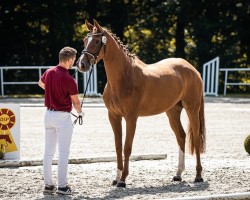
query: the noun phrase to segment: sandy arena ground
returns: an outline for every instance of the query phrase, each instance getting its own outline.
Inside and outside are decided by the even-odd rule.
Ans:
[[[245,152],[243,144],[245,139],[250,133],[250,99],[206,98],[205,109],[207,133],[207,153],[202,156],[203,173],[204,183],[194,183],[196,162],[194,156],[186,154],[186,168],[182,182],[172,182],[172,178],[176,172],[178,157],[178,148],[175,137],[169,125],[168,120],[165,114],[149,117],[139,118],[133,146],[132,154],[167,154],[167,159],[163,160],[130,161],[130,173],[126,181],[127,185],[125,189],[113,187],[111,183],[116,173],[116,166],[115,162],[69,165],[69,183],[76,192],[72,196],[47,195],[42,192],[44,188],[42,166],[24,167],[10,167],[0,168],[0,199],[6,200],[13,199],[39,199],[43,200],[56,199],[177,199],[183,197],[188,197],[246,192],[250,192],[250,156]],[[112,130],[107,117],[107,110],[100,101],[93,105],[91,101],[84,104],[85,117],[83,126],[75,125],[70,158],[96,157],[115,156],[115,150]],[[40,106],[41,102],[24,100],[18,101],[21,105],[21,159],[42,159],[43,153],[44,138],[43,119],[45,108]],[[187,128],[187,118],[184,111],[182,117],[183,125]],[[57,177],[57,166],[53,165],[53,174],[56,183]],[[0,103],[10,102],[16,102],[17,100],[0,99]],[[32,103],[31,106],[25,103]]]

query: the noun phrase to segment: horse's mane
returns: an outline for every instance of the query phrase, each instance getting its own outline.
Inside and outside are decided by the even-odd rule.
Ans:
[[[123,50],[126,55],[127,56],[133,60],[133,62],[135,58],[137,58],[136,54],[135,54],[129,53],[131,52],[127,49],[126,45],[123,44],[123,43],[118,36],[115,35],[117,34],[112,33],[112,31],[106,28],[104,30],[114,38],[117,43],[121,46]]]

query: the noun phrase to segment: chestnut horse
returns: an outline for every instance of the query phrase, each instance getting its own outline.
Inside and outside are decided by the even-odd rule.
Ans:
[[[183,108],[185,109],[189,120],[188,138],[190,143],[190,152],[196,154],[196,173],[195,182],[200,182],[204,180],[201,175],[202,169],[200,154],[205,152],[205,130],[204,109],[203,86],[201,77],[197,70],[189,63],[185,60],[180,58],[173,58],[165,59],[153,64],[145,64],[137,57],[129,52],[115,34],[100,26],[95,19],[93,26],[86,20],[85,24],[89,31],[88,35],[84,39],[85,48],[82,53],[77,62],[77,67],[80,72],[88,71],[92,65],[103,59],[107,78],[107,82],[103,94],[103,98],[108,111],[108,115],[114,134],[117,159],[117,173],[116,178],[112,183],[118,187],[126,187],[125,180],[129,172],[129,159],[131,154],[134,135],[135,133],[137,120],[139,116],[149,116],[159,114],[165,112],[169,119],[170,125],[176,136],[179,147],[179,160],[177,173],[173,180],[178,181],[182,180],[181,175],[185,167],[185,146],[186,134],[182,126],[180,118],[181,112]],[[122,116],[126,122],[126,137],[124,147],[124,164],[122,153]]]

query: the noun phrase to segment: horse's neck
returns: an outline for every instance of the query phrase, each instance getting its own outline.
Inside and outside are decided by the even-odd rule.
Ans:
[[[129,81],[125,79],[127,79],[131,76],[128,75],[131,73],[132,69],[132,63],[130,62],[129,61],[126,55],[123,51],[124,50],[120,48],[116,45],[113,45],[111,48],[107,49],[107,51],[104,60],[105,69],[108,81],[113,87],[119,87],[125,81]]]

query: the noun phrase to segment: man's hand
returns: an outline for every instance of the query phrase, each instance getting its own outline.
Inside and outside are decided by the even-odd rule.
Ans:
[[[85,114],[84,112],[78,112],[78,116],[77,116],[73,114],[71,115],[74,115],[76,118],[73,123],[73,127],[78,121],[79,125],[82,125],[83,121],[83,118]]]
[[[78,112],[78,116],[84,117],[85,115],[85,113],[84,112],[80,112],[79,114]]]

